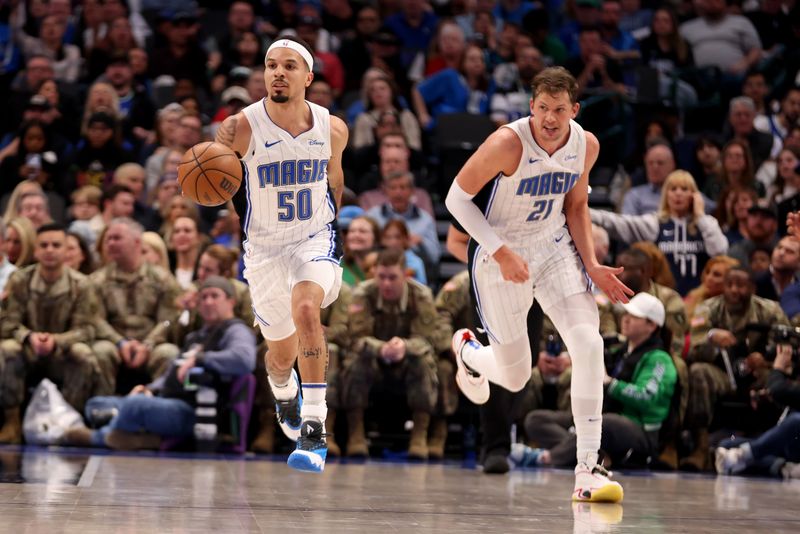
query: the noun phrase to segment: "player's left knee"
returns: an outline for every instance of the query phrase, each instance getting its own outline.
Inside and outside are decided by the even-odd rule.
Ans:
[[[303,298],[296,302],[292,313],[294,322],[298,330],[308,330],[320,326],[320,310],[319,305],[309,298]]]
[[[562,336],[572,359],[583,357],[599,357],[602,362],[603,346],[603,341],[597,329],[589,325],[583,324],[577,324],[568,329]]]

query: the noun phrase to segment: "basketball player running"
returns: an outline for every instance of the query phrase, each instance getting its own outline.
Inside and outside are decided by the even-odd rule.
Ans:
[[[313,80],[313,56],[309,47],[299,39],[281,38],[271,45],[266,54],[264,76],[268,96],[223,121],[214,140],[230,147],[240,155],[245,171],[246,212],[243,216],[246,239],[244,247],[245,277],[250,285],[255,316],[268,345],[266,365],[281,427],[288,437],[296,441],[296,450],[289,456],[288,465],[301,471],[322,472],[327,454],[324,427],[327,411],[325,399],[328,355],[320,319],[320,308],[327,306],[337,298],[341,282],[341,272],[335,222],[337,207],[340,203],[344,180],[341,159],[348,137],[346,124],[323,108],[304,99],[305,90]],[[297,355],[302,387],[293,368]]]
[[[468,329],[455,333],[452,346],[458,363],[457,382],[466,396],[478,405],[488,401],[490,381],[514,392],[522,390],[531,375],[531,354],[525,320],[535,296],[559,332],[573,361],[571,400],[577,439],[577,460],[574,501],[622,501],[622,489],[597,462],[601,438],[604,366],[597,305],[590,291],[592,280],[615,302],[627,302],[633,292],[615,277],[623,270],[600,265],[595,259],[588,208],[588,175],[599,154],[599,143],[593,134],[586,132],[573,120],[579,109],[576,81],[563,67],[547,68],[532,81],[531,116],[509,123],[489,136],[456,176],[446,200],[447,208],[471,236],[470,265],[479,315],[491,343],[485,348]],[[490,194],[473,199],[486,185]]]

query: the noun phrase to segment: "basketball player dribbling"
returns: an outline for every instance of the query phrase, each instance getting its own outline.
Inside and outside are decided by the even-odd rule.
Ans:
[[[526,316],[535,296],[558,330],[572,359],[571,403],[577,442],[577,461],[573,501],[620,502],[624,491],[597,462],[601,439],[604,365],[598,310],[590,289],[593,281],[614,302],[627,302],[633,292],[615,277],[623,270],[600,265],[595,259],[588,208],[588,175],[600,152],[597,138],[573,121],[579,109],[576,81],[564,68],[556,67],[543,70],[532,82],[531,115],[501,127],[484,142],[456,176],[446,199],[447,208],[470,235],[470,266],[479,315],[491,343],[484,348],[467,329],[455,333],[452,343],[458,365],[457,382],[465,395],[478,405],[488,401],[490,381],[514,392],[523,389],[531,375],[532,358],[526,328]]]
[[[325,397],[328,354],[320,318],[320,308],[327,306],[337,298],[341,284],[340,251],[335,222],[344,182],[341,160],[349,136],[346,125],[326,109],[305,100],[305,91],[313,79],[313,56],[309,47],[299,39],[281,38],[270,45],[265,58],[265,82],[268,96],[223,121],[214,140],[228,146],[240,155],[244,170],[246,209],[242,216],[246,238],[244,245],[244,275],[250,285],[255,316],[268,346],[266,365],[281,428],[297,445],[287,461],[289,466],[302,471],[319,472],[323,471],[327,452],[324,424],[327,412]],[[293,367],[296,360],[298,364],[302,386]]]

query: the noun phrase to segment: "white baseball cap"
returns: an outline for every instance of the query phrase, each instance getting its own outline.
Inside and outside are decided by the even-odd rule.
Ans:
[[[637,294],[627,303],[623,303],[622,305],[626,312],[636,317],[650,320],[660,327],[664,325],[665,317],[665,310],[661,301],[654,296],[647,293],[642,292]]]

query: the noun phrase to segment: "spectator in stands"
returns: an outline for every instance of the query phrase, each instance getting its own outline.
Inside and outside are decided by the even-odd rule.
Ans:
[[[613,466],[627,462],[646,464],[649,457],[656,457],[660,452],[659,431],[671,412],[677,379],[677,373],[672,359],[666,351],[663,338],[669,338],[669,330],[664,326],[665,314],[662,303],[650,294],[640,293],[623,306],[626,311],[622,321],[622,332],[628,341],[611,363],[611,368],[604,380],[607,401],[604,407],[601,448],[608,456]],[[535,442],[545,450],[528,451],[528,465],[572,466],[575,461],[576,435],[568,430],[573,421],[570,412],[554,412],[547,410],[535,410],[526,416],[525,427],[529,439]]]
[[[723,293],[725,276],[732,267],[739,266],[739,262],[733,258],[725,255],[719,255],[710,259],[706,264],[701,275],[701,284],[689,292],[685,299],[686,315],[689,320],[693,318],[695,309],[702,303],[707,300]]]
[[[192,81],[195,87],[204,89],[208,87],[208,79],[206,74],[207,54],[197,42],[197,35],[200,29],[196,13],[189,11],[180,11],[173,14],[165,25],[164,39],[156,45],[149,58],[150,76],[154,79],[161,75],[169,75],[177,79],[187,79]]]
[[[430,129],[434,126],[435,119],[439,114],[465,112],[475,114],[486,114],[489,109],[489,102],[494,91],[493,82],[488,76],[482,50],[474,45],[469,45],[465,50],[459,70],[447,68],[420,82],[412,91],[412,97],[416,113],[423,128]]]
[[[20,182],[26,180],[36,181],[45,189],[56,193],[65,199],[72,188],[70,183],[64,178],[64,162],[59,154],[55,151],[52,139],[52,129],[42,122],[35,120],[31,120],[21,123],[18,134],[19,142],[16,154],[6,156],[0,165],[0,174],[3,178],[0,188],[0,196],[9,193]]]
[[[567,22],[559,29],[559,37],[566,47],[569,58],[574,58],[581,55],[581,46],[579,42],[582,28],[596,28],[600,23],[602,2],[599,0],[575,0],[574,17],[576,18]]]
[[[65,43],[63,39],[66,28],[63,22],[54,16],[45,16],[41,22],[38,38],[31,37],[23,32],[18,33],[21,42],[23,53],[26,57],[41,55],[51,58],[53,62],[54,79],[64,82],[76,83],[81,73],[82,59],[80,49],[72,44]]]
[[[338,55],[342,64],[348,66],[345,70],[345,91],[358,91],[363,75],[372,64],[372,59],[369,47],[370,41],[380,27],[381,21],[380,15],[377,9],[370,5],[364,5],[358,9],[355,20],[354,32],[345,33]]]
[[[116,92],[119,104],[119,110],[122,121],[122,128],[123,138],[132,143],[137,150],[150,138],[154,127],[155,107],[145,88],[135,82],[132,68],[127,53],[111,56],[108,60],[105,72],[105,77]]]
[[[414,424],[408,450],[409,458],[428,459],[428,432],[431,416],[437,401],[438,386],[436,358],[433,346],[438,346],[436,310],[432,294],[428,288],[406,278],[403,252],[396,249],[386,249],[379,254],[376,269],[376,279],[365,282],[355,288],[349,310],[348,328],[351,340],[352,357],[343,384],[343,404],[348,413],[348,436],[347,452],[348,456],[364,456],[368,454],[364,426],[364,414],[371,392],[376,389],[384,390],[389,383],[402,383],[405,387],[404,395],[411,411]]]
[[[89,118],[95,113],[100,111],[108,114],[119,120],[121,119],[119,101],[119,97],[111,84],[104,81],[95,81],[89,88],[83,108],[83,115],[81,123],[81,134],[85,135],[87,132]]]
[[[725,0],[705,0],[696,4],[699,16],[682,24],[679,31],[692,47],[696,64],[701,67],[711,66],[718,67],[730,79],[737,82],[737,90],[745,73],[756,65],[761,57],[762,47],[759,37],[751,22],[742,16],[728,13]]]
[[[414,191],[414,178],[412,173],[407,172],[389,174],[384,180],[384,190],[388,198],[388,202],[374,207],[367,211],[367,215],[377,221],[381,228],[390,220],[398,218],[405,222],[410,232],[410,241],[411,249],[421,257],[428,267],[437,266],[441,255],[441,246],[439,242],[434,219],[428,213],[411,203],[411,198]]]
[[[323,79],[314,79],[307,89],[306,94],[306,99],[329,110],[332,114],[337,112],[336,104],[333,95],[332,89],[329,83]]]
[[[680,34],[678,30],[679,21],[676,13],[668,7],[660,7],[654,12],[650,28],[650,34],[640,42],[642,62],[646,65],[659,71],[660,94],[663,99],[671,99],[673,87],[678,91],[684,91],[687,99],[697,101],[697,95],[695,90],[680,78],[681,70],[694,67],[694,59],[691,46]],[[676,93],[675,97],[681,98]]]
[[[358,198],[359,204],[365,211],[388,202],[387,193],[385,189],[385,179],[391,174],[402,172],[410,172],[409,166],[410,162],[410,151],[405,145],[399,146],[392,145],[387,142],[382,142],[379,154],[378,177],[370,173],[362,177],[358,190],[362,191]],[[411,203],[430,214],[433,218],[434,212],[429,193],[423,188],[415,187],[411,199]],[[368,186],[375,188],[363,190]]]
[[[700,471],[705,470],[708,464],[709,448],[709,438],[708,429],[713,420],[716,403],[719,399],[740,389],[747,390],[753,384],[765,379],[767,365],[763,356],[766,344],[766,334],[748,328],[748,324],[774,325],[779,324],[788,325],[788,321],[777,302],[758,297],[753,294],[755,288],[751,273],[742,267],[732,267],[725,276],[724,294],[707,300],[697,307],[691,323],[689,352],[687,356],[690,377],[689,400],[687,411],[687,427],[694,435],[695,450],[681,461],[681,469]]]
[[[358,216],[350,220],[344,242],[344,255],[342,261],[343,273],[342,280],[352,287],[367,279],[367,256],[378,247],[380,239],[380,227],[374,219],[366,216]]]
[[[689,323],[684,303],[681,297],[674,289],[663,286],[653,281],[651,261],[647,254],[640,250],[634,248],[630,248],[617,255],[616,266],[625,268],[624,272],[620,276],[620,280],[637,293],[646,293],[655,297],[659,300],[665,311],[665,325],[672,334],[672,341],[670,345],[663,347],[678,359],[682,357],[685,336],[688,330]],[[611,304],[607,299],[598,299],[601,322],[601,331],[604,336],[613,335],[622,332],[622,323],[625,312],[623,307]]]
[[[746,142],[734,138],[726,144],[722,151],[722,164],[717,180],[706,183],[705,191],[707,195],[713,198],[722,198],[726,190],[739,189],[754,189],[759,193],[759,197],[763,197],[765,193],[763,185],[755,180],[752,154]]]
[[[381,232],[381,238],[380,242],[382,247],[387,249],[394,248],[404,251],[404,257],[407,275],[424,285],[427,285],[427,280],[424,263],[421,258],[410,249],[410,236],[408,230],[403,220],[398,219],[393,219],[386,223]]]
[[[42,191],[34,191],[20,196],[17,206],[17,210],[20,216],[29,220],[36,230],[43,225],[52,221],[49,207],[48,198]]]
[[[158,449],[163,438],[187,438],[193,435],[195,420],[196,390],[184,386],[191,381],[190,373],[200,371],[216,391],[219,398],[224,399],[230,394],[228,390],[233,379],[252,372],[256,362],[256,342],[252,329],[234,316],[235,292],[230,280],[212,275],[200,286],[198,310],[203,319],[203,327],[187,336],[181,359],[173,363],[150,384],[137,386],[125,397],[93,397],[87,405],[86,416],[91,422],[93,412],[114,410],[115,414],[109,423],[94,431],[82,426],[70,429],[64,439],[69,444],[126,450],[143,449]]]
[[[672,273],[670,264],[663,252],[656,243],[649,241],[638,241],[631,244],[631,248],[639,250],[645,253],[649,258],[652,271],[652,281],[664,287],[673,288],[676,286],[675,279]]]
[[[780,302],[785,289],[790,285],[798,283],[797,273],[800,268],[800,240],[792,236],[786,236],[780,240],[772,251],[770,262],[767,272],[755,278],[756,294],[760,297]]]
[[[130,219],[122,218],[111,221],[105,234],[104,252],[110,262],[89,277],[97,308],[92,315],[96,338],[92,348],[98,360],[100,372],[97,389],[98,394],[109,395],[116,392],[117,374],[119,370],[143,369],[152,377],[161,376],[178,354],[178,347],[166,342],[169,325],[179,317],[175,302],[180,292],[180,287],[170,273],[145,263],[142,257],[141,244],[142,226]]]
[[[181,288],[186,289],[191,287],[197,271],[197,264],[204,246],[204,240],[205,236],[201,236],[198,230],[197,223],[193,218],[181,216],[174,221],[169,243],[175,256],[171,256],[172,262],[172,272]]]
[[[709,185],[721,181],[719,176],[722,170],[722,163],[721,154],[722,146],[713,136],[700,136],[697,141],[694,150],[697,166],[696,174],[698,185],[704,192]]]
[[[166,211],[166,216],[159,232],[164,238],[166,243],[171,243],[171,238],[175,222],[181,217],[188,217],[194,220],[199,227],[201,221],[198,206],[193,200],[187,197],[175,195],[171,198]]]
[[[751,98],[754,104],[756,111],[756,120],[765,120],[770,111],[768,103],[770,92],[770,88],[763,72],[758,70],[751,70],[746,75],[742,87],[742,95]]]
[[[757,438],[740,444],[724,443],[715,452],[715,467],[718,474],[738,474],[755,465],[768,465],[770,474],[777,475],[779,470],[784,479],[800,479],[800,441],[796,438],[800,432],[800,413],[793,411],[777,425]],[[796,411],[800,405],[800,386],[797,381],[793,362],[795,349],[789,344],[777,346],[777,353],[767,382],[766,391],[772,400]]]
[[[126,162],[134,161],[133,155],[121,144],[121,126],[119,122],[110,112],[99,111],[92,114],[89,118],[86,132],[75,155],[72,174],[78,186],[93,185],[103,188],[110,185],[114,172],[118,166]]]
[[[491,118],[496,124],[501,125],[508,123],[530,114],[531,83],[533,79],[544,67],[543,55],[535,46],[524,46],[517,50],[514,63],[505,63],[498,66],[495,70],[493,76],[496,87],[490,103]]]
[[[336,98],[342,95],[344,88],[344,68],[339,58],[333,51],[329,50],[320,49],[318,39],[322,26],[322,18],[318,13],[313,15],[305,15],[298,18],[296,29],[297,37],[304,40],[311,48],[314,54],[314,66],[315,72],[323,75],[325,79],[330,85]]]
[[[723,193],[718,208],[725,208],[725,215],[717,218],[724,220],[723,229],[729,242],[729,246],[733,246],[747,237],[747,224],[748,212],[751,207],[757,203],[758,199],[758,194],[753,188],[732,188]]]
[[[731,99],[729,106],[728,122],[725,126],[726,136],[725,141],[736,139],[747,144],[752,155],[752,169],[754,170],[760,167],[762,163],[770,158],[773,142],[772,135],[758,131],[754,126],[755,114],[755,106],[752,100],[747,97],[742,96]],[[715,2],[720,0],[710,0]]]
[[[598,225],[592,224],[592,235],[594,246],[595,256],[599,264],[605,265],[609,256],[610,244],[610,239],[607,231]]]
[[[625,195],[621,213],[625,215],[642,215],[656,211],[661,202],[662,188],[666,179],[676,169],[673,153],[669,146],[665,144],[655,144],[646,151],[644,160],[647,183],[632,188]]]
[[[166,271],[170,271],[169,258],[167,247],[163,239],[157,232],[147,231],[142,234],[142,255],[144,262],[161,268]]]
[[[6,224],[4,239],[4,250],[7,260],[17,268],[22,268],[27,266],[34,262],[34,248],[36,231],[30,221],[22,216],[10,219]]]
[[[91,321],[92,304],[85,276],[64,266],[65,229],[58,225],[45,225],[38,230],[35,245],[35,256],[38,263],[15,272],[8,281],[5,291],[8,296],[4,299],[3,320],[0,326],[0,354],[4,360],[4,365],[0,366],[1,381],[3,385],[2,405],[6,421],[0,432],[0,443],[20,443],[22,438],[20,409],[26,395],[26,377],[42,375],[56,382],[68,403],[80,411],[91,394],[94,380],[94,365],[92,352],[88,344],[92,337]]]
[[[784,140],[790,126],[796,125],[800,124],[800,87],[791,87],[786,93],[781,101],[779,112],[770,115],[765,117],[756,117],[754,120],[754,127],[759,131],[773,135],[773,141],[771,157],[776,157],[783,146]]]
[[[6,253],[5,240],[6,228],[4,223],[0,220],[0,302],[2,301],[5,295],[4,289],[7,281],[11,274],[17,270],[17,268],[14,264],[10,262]]]
[[[351,145],[355,150],[378,143],[374,131],[382,114],[391,112],[397,115],[402,132],[410,148],[417,150],[421,149],[421,138],[419,122],[410,110],[403,108],[399,98],[397,87],[387,78],[379,78],[371,80],[366,88],[367,105],[365,110],[356,117],[353,131],[351,137]]]
[[[771,259],[772,247],[761,246],[757,246],[749,253],[749,269],[752,273],[754,277],[765,275],[769,272],[769,268]]]
[[[581,27],[579,35],[579,55],[568,60],[565,66],[576,78],[579,88],[579,94],[582,98],[590,94],[605,93],[626,94],[622,71],[617,61],[606,56],[606,46],[597,27]]]
[[[738,260],[744,269],[750,267],[749,255],[755,248],[762,247],[771,252],[777,242],[777,215],[773,209],[757,203],[749,208],[745,231],[746,237],[729,248],[728,255]]]
[[[428,77],[446,68],[458,69],[466,47],[466,40],[464,32],[456,22],[451,20],[444,20],[439,25],[436,36],[433,41],[433,45],[427,60],[425,68],[425,77]]]
[[[590,210],[592,221],[606,229],[612,237],[627,243],[644,240],[655,242],[667,257],[676,280],[676,289],[683,296],[700,282],[700,273],[709,257],[727,252],[728,242],[714,217],[705,213],[703,200],[691,175],[684,171],[675,171],[668,176],[663,188],[663,193],[658,212],[637,216],[620,215],[594,209]]]
[[[624,62],[640,58],[641,54],[639,50],[639,45],[635,38],[628,32],[620,29],[620,23],[622,15],[622,6],[620,0],[603,0],[600,19],[600,28],[602,37],[607,45],[606,52],[608,58],[614,60]]]
[[[87,276],[94,271],[94,260],[90,248],[85,241],[79,234],[72,232],[67,232],[66,236],[64,254],[64,264],[68,267]]]
[[[114,18],[109,23],[107,33],[92,47],[86,59],[87,78],[90,82],[95,80],[105,72],[112,61],[116,58],[123,57],[127,59],[129,53],[138,46],[132,30],[130,20],[124,16]]]
[[[424,57],[428,50],[435,33],[439,18],[426,5],[422,0],[409,0],[401,3],[400,12],[385,18],[385,26],[389,29],[398,37],[402,47],[401,58],[403,67],[407,70],[411,67],[413,62],[420,56]]]
[[[791,145],[784,148],[779,154],[777,163],[776,192],[773,200],[776,204],[779,224],[779,231],[780,235],[786,235],[786,220],[789,213],[797,211],[800,207],[800,145]]]
[[[548,10],[534,5],[534,9],[523,17],[522,27],[524,32],[530,36],[533,42],[533,46],[537,48],[541,53],[544,59],[545,64],[550,65],[557,65],[564,64],[568,58],[567,49],[561,41],[550,28]]]

